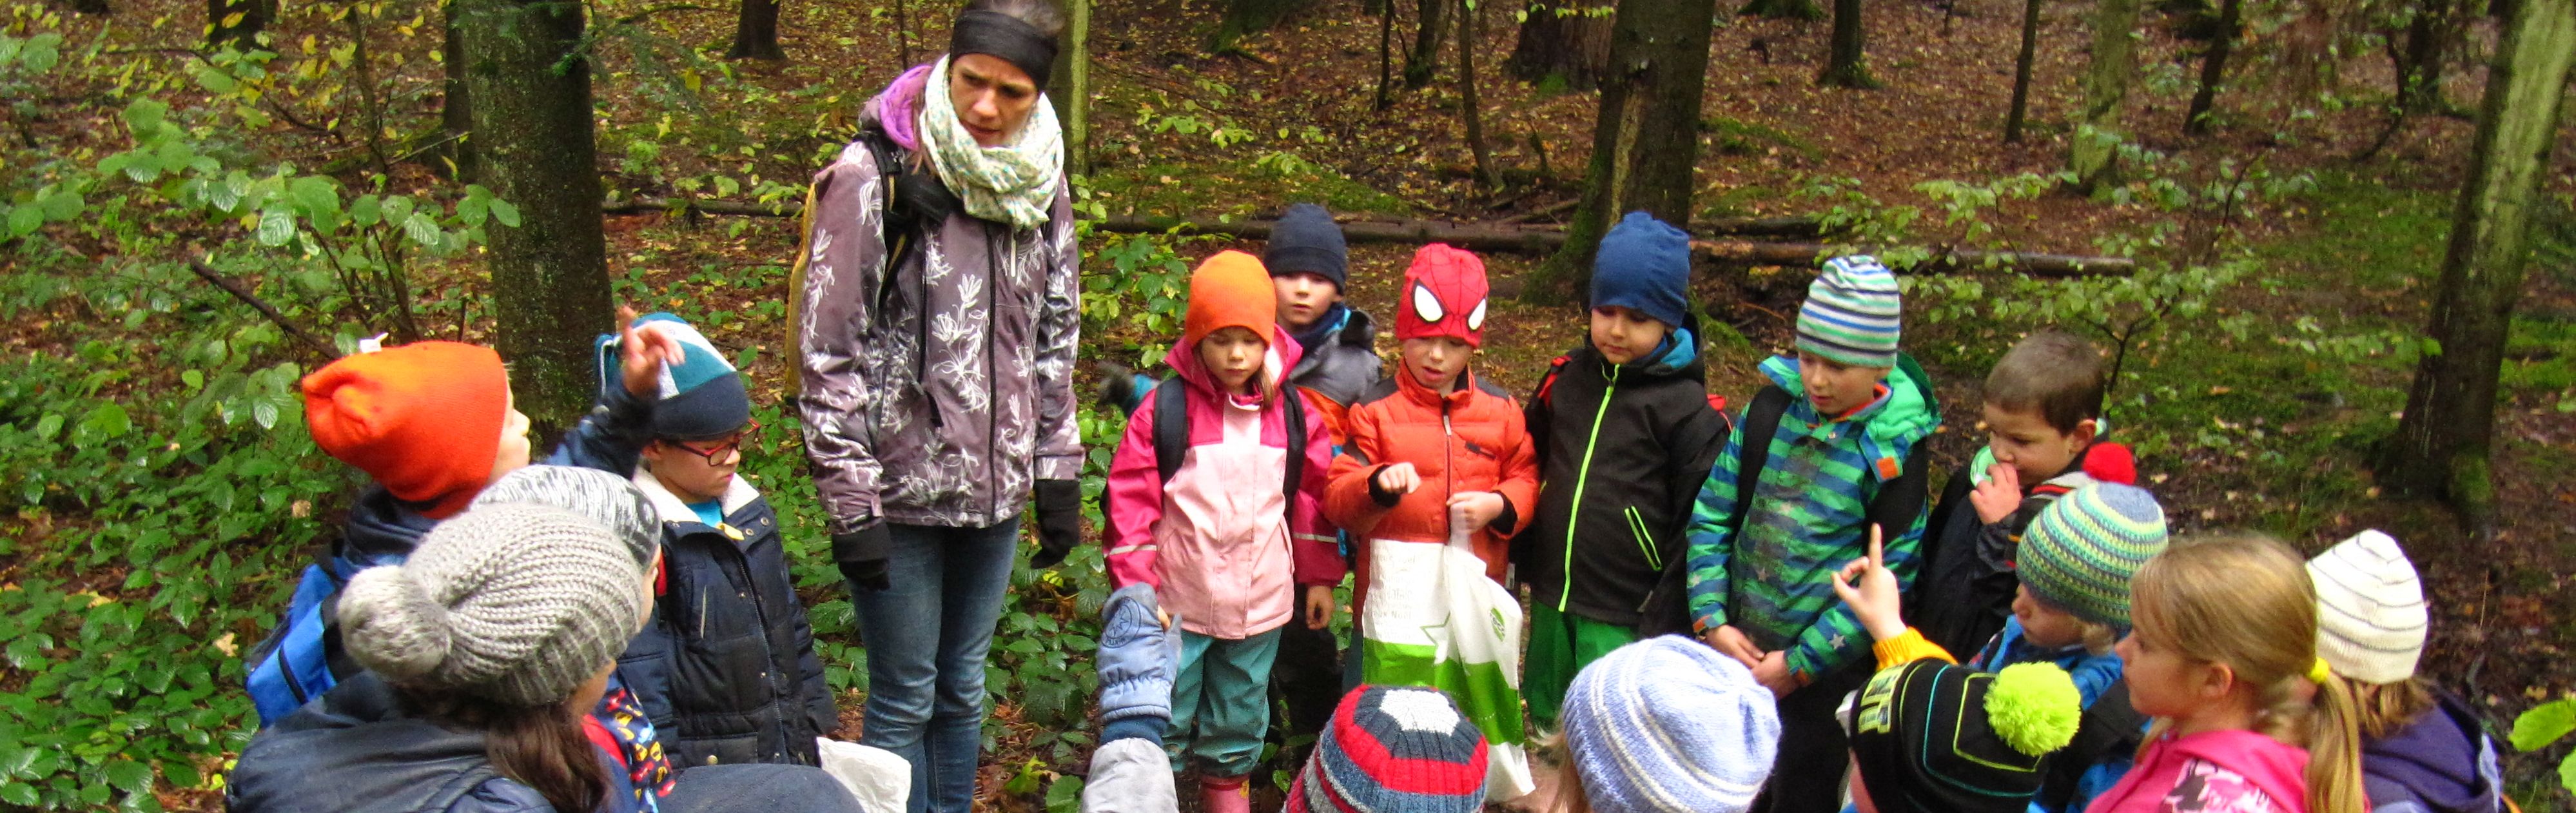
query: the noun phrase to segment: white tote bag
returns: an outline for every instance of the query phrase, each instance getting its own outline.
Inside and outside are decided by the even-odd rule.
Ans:
[[[1465,535],[1454,533],[1446,545],[1376,539],[1368,540],[1371,574],[1362,618],[1363,680],[1378,684],[1428,686],[1445,692],[1480,729],[1488,743],[1487,799],[1504,802],[1535,790],[1526,752],[1520,682],[1523,614],[1512,593],[1485,576],[1485,564],[1474,554]]]

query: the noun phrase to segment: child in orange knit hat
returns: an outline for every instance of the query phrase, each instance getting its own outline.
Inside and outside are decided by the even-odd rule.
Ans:
[[[322,450],[366,473],[373,481],[356,497],[342,534],[329,552],[306,570],[281,624],[249,658],[249,688],[264,724],[280,717],[359,669],[337,653],[324,610],[344,582],[365,567],[403,563],[422,536],[439,521],[460,512],[489,482],[530,463],[529,419],[514,408],[506,368],[491,348],[454,342],[424,341],[342,357],[305,377],[301,383],[309,432]],[[680,346],[656,330],[636,330],[631,309],[620,309],[623,388],[603,388],[599,409],[581,421],[544,462],[629,474],[650,434],[652,405],[664,359],[680,358]]]
[[[1296,366],[1302,347],[1275,323],[1275,295],[1260,260],[1227,250],[1208,258],[1193,275],[1183,337],[1166,359],[1177,375],[1159,386],[1134,413],[1111,465],[1106,492],[1108,566],[1115,585],[1149,584],[1182,641],[1170,703],[1170,732],[1176,770],[1193,761],[1200,767],[1203,809],[1215,813],[1248,812],[1247,777],[1261,758],[1269,711],[1267,688],[1284,627],[1295,623],[1322,630],[1332,617],[1332,589],[1344,574],[1333,529],[1321,519],[1320,504],[1333,447],[1324,421],[1298,388],[1284,385],[1285,372]]]

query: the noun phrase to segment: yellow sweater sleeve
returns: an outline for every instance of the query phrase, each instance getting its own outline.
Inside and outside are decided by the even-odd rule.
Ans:
[[[1908,627],[1903,634],[1891,639],[1878,641],[1873,644],[1873,651],[1877,659],[1877,669],[1883,669],[1925,658],[1934,658],[1945,662],[1956,663],[1956,659],[1946,650],[1925,638],[1916,628]]]

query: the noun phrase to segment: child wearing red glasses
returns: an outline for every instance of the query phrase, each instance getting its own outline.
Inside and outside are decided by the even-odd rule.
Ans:
[[[620,659],[619,674],[638,696],[679,766],[744,763],[819,764],[817,739],[837,728],[837,708],[816,654],[807,615],[796,594],[775,512],[757,489],[736,474],[755,429],[743,380],[718,349],[693,327],[671,314],[655,313],[637,319],[676,341],[682,358],[664,367],[652,416],[652,435],[633,478],[662,519],[665,570],[651,621]],[[602,370],[616,369],[604,357]]]

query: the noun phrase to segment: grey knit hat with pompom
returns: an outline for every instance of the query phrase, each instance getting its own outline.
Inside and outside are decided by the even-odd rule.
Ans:
[[[477,507],[435,526],[403,565],[369,568],[349,580],[337,607],[346,647],[359,663],[397,685],[467,694],[514,705],[540,706],[558,703],[614,659],[644,620],[643,572],[626,545],[596,521],[560,508],[523,504]]]
[[[596,469],[558,465],[526,465],[492,482],[471,502],[471,508],[518,503],[552,506],[572,511],[602,524],[628,546],[639,565],[648,565],[661,544],[659,517],[646,495],[627,478]]]

